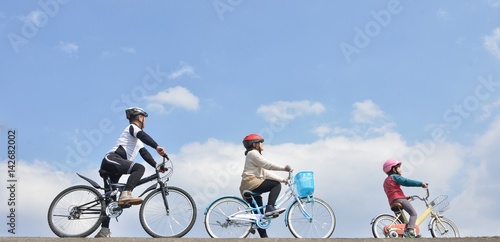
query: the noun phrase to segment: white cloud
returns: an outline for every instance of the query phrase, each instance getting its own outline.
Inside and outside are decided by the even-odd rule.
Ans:
[[[373,101],[369,100],[366,100],[361,102],[357,102],[353,104],[354,109],[352,113],[352,121],[356,123],[366,123],[370,124],[373,123],[378,120],[387,118],[386,117],[386,116],[382,110]]]
[[[166,113],[170,111],[165,108],[165,106],[170,106],[169,110],[170,109],[175,108],[181,108],[192,111],[195,111],[199,109],[199,98],[192,94],[189,90],[185,88],[180,86],[176,86],[160,92],[155,95],[151,96],[146,96],[145,99],[148,103],[147,105],[148,109],[152,109],[156,110],[160,113]]]
[[[319,114],[325,111],[325,107],[321,103],[317,102],[313,102],[306,100],[301,101],[294,101],[290,102],[284,101],[279,101],[274,103],[270,105],[263,105],[258,108],[257,113],[263,116],[266,121],[274,123],[292,120],[298,117],[303,116],[309,114]]]
[[[313,129],[313,133],[314,133],[320,137],[323,137],[331,133],[332,131],[331,127],[330,126],[326,124],[323,124],[318,126]]]
[[[69,174],[57,171],[46,162],[38,161],[38,160],[30,162],[23,160],[17,160],[16,165],[16,193],[15,199],[17,215],[17,225],[16,236],[30,235],[34,235],[43,237],[48,236],[54,236],[48,228],[47,221],[47,211],[52,200],[59,192],[73,184],[77,179],[76,173]],[[0,192],[0,200],[7,201],[7,196],[11,196],[5,191],[8,189],[3,189],[4,191]],[[2,211],[7,211],[7,202],[1,206]],[[7,161],[2,161],[1,164],[7,164]]]
[[[195,71],[193,67],[188,65],[184,63],[181,63],[181,67],[179,69],[174,71],[169,74],[168,78],[171,79],[177,79],[181,77],[186,75],[189,76],[195,76]]]
[[[500,59],[500,27],[498,27],[494,29],[491,35],[484,37],[484,41],[483,43],[485,48],[492,54],[496,57]]]
[[[114,57],[114,54],[112,52],[108,51],[105,51],[101,53],[101,57],[105,58],[109,58]]]
[[[498,148],[498,141],[500,138],[500,119],[496,118],[491,124],[489,128],[479,135],[470,149],[469,157],[467,161],[459,174],[457,174],[458,179],[452,184],[459,186],[458,195],[453,199],[452,206],[456,206],[456,210],[461,213],[455,214],[460,231],[466,235],[470,234],[486,236],[497,236],[500,232],[500,222],[497,216],[500,212],[497,205],[500,204],[500,197],[496,194],[500,194],[500,181],[497,174],[500,169],[500,164],[497,160],[500,155]],[[466,221],[472,221],[479,218],[483,221],[482,225],[473,226]],[[474,204],[477,206],[470,206]]]
[[[443,9],[439,9],[436,14],[438,18],[442,19],[446,21],[451,19],[450,15],[448,11]]]
[[[79,48],[77,44],[73,43],[68,43],[61,41],[60,40],[58,47],[60,50],[70,55],[70,56],[74,56],[77,55],[78,51]]]
[[[498,0],[487,0],[487,2],[488,2],[492,5],[490,6],[497,8],[495,7],[500,7],[500,1]]]
[[[135,48],[129,47],[123,47],[120,49],[124,52],[129,53],[136,53],[136,52]]]

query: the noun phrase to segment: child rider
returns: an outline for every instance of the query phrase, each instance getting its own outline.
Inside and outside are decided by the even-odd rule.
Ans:
[[[389,176],[384,180],[383,187],[385,192],[387,196],[389,204],[391,205],[394,203],[399,203],[403,206],[401,207],[410,215],[408,223],[406,227],[405,236],[411,238],[417,238],[421,235],[416,235],[414,227],[417,218],[417,214],[415,210],[402,190],[400,186],[414,187],[418,187],[427,188],[427,184],[423,182],[409,179],[405,178],[401,175],[402,173],[402,167],[401,169],[402,162],[395,159],[390,159],[385,162],[383,166],[383,171]]]

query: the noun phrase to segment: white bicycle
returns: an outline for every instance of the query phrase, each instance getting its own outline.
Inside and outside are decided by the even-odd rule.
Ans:
[[[320,199],[312,196],[314,189],[313,172],[299,172],[294,178],[293,171],[290,170],[287,182],[288,188],[278,199],[276,203],[276,207],[282,207],[287,201],[293,200],[288,206],[285,213],[285,224],[296,238],[327,238],[331,236],[335,228],[336,222],[334,213],[332,209],[327,203]],[[259,207],[253,197],[261,194],[250,192],[245,192],[244,196],[252,199],[253,207],[243,199],[235,196],[224,196],[217,199],[210,204],[205,212],[205,227],[209,235],[213,238],[245,238],[251,233],[255,233],[256,228],[268,229],[274,217],[268,217],[260,212],[264,206]]]

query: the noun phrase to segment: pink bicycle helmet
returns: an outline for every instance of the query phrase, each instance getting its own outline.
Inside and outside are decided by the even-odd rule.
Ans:
[[[397,165],[402,164],[402,162],[395,159],[388,159],[383,165],[383,169],[384,173],[386,173],[387,174],[390,170],[391,172],[392,167],[396,166]]]

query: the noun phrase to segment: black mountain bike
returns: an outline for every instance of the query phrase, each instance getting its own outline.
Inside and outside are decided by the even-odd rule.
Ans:
[[[93,233],[101,224],[103,217],[118,218],[124,210],[132,205],[125,203],[119,207],[117,199],[124,189],[125,183],[111,183],[109,178],[103,170],[99,172],[107,181],[103,188],[96,182],[77,173],[80,177],[92,185],[75,185],[64,190],[55,197],[48,210],[48,224],[52,231],[59,237],[86,237]],[[173,172],[173,162],[166,156],[156,170],[155,174],[141,179],[138,186],[152,181],[156,181],[139,196],[147,194],[140,207],[139,216],[142,227],[151,237],[181,237],[187,234],[193,227],[197,216],[196,204],[191,196],[183,189],[166,185]],[[166,170],[165,174],[159,173],[159,166]]]

